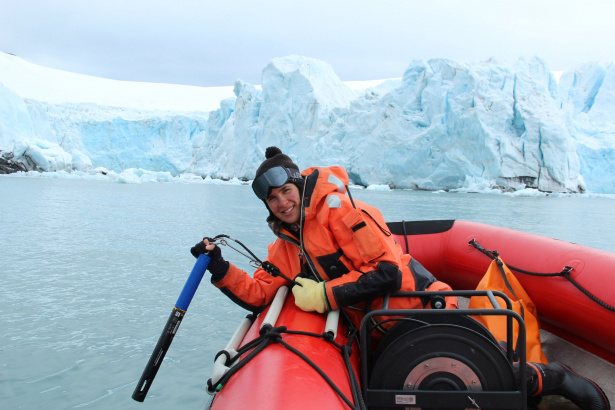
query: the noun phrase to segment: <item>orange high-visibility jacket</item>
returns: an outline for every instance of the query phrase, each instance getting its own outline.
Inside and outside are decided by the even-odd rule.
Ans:
[[[269,246],[267,260],[278,268],[283,275],[293,279],[299,275],[319,281],[325,281],[326,298],[330,309],[344,308],[357,326],[360,321],[366,302],[371,301],[371,309],[379,309],[382,305],[382,296],[394,291],[433,290],[451,290],[448,285],[438,281],[410,255],[405,255],[388,231],[384,218],[377,209],[360,201],[351,199],[347,192],[348,176],[342,167],[309,168],[301,173],[306,179],[302,205],[302,237],[298,238],[287,230],[282,230],[277,240]],[[230,263],[229,269],[225,276],[212,283],[243,308],[259,312],[271,302],[278,288],[289,283],[283,277],[274,277],[259,268],[252,277]],[[429,300],[417,298],[391,298],[389,308],[398,309],[429,308]],[[447,308],[456,308],[456,298],[450,296],[447,300]]]

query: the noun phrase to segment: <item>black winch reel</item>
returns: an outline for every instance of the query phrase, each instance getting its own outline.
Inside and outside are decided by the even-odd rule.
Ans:
[[[482,324],[468,316],[468,311],[446,311],[452,314],[422,314],[415,311],[404,316],[399,315],[400,311],[382,310],[377,312],[377,318],[392,316],[395,323],[384,335],[366,364],[367,375],[363,381],[365,403],[370,410],[407,409],[433,410],[438,409],[515,409],[526,408],[525,389],[520,391],[516,381],[511,358],[498,344],[494,337]],[[366,354],[363,346],[362,355]]]
[[[427,324],[404,332],[399,330],[416,327],[414,322],[401,322],[394,326],[400,326],[396,332],[398,336],[385,341],[387,345],[381,347],[370,376],[370,387],[378,389],[448,391],[499,391],[515,389],[516,385],[512,368],[501,350],[493,340],[471,329],[451,324]],[[472,403],[468,401],[467,405],[458,408],[473,408]]]

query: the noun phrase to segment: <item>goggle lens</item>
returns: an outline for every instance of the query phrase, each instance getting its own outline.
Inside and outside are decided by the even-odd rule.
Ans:
[[[287,183],[291,179],[296,179],[301,178],[300,172],[294,169],[289,169],[282,166],[278,166],[269,169],[254,180],[252,184],[253,191],[259,199],[264,200],[269,192],[269,188],[277,188],[282,186]]]

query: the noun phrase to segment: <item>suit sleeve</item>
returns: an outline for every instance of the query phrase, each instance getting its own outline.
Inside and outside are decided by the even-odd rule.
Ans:
[[[284,285],[288,285],[287,280],[279,276],[275,277],[266,272],[260,268],[256,270],[252,276],[230,263],[227,273],[223,277],[214,279],[212,276],[212,283],[234,302],[240,306],[253,312],[258,313],[271,303],[278,289]],[[288,255],[278,241],[269,245],[267,260],[277,266],[285,276],[294,277],[290,272],[286,272],[284,266],[290,266],[288,259]]]
[[[264,308],[270,304],[279,288],[286,284],[286,280],[280,277],[274,277],[261,269],[257,269],[252,277],[242,270],[230,263],[227,273],[219,281],[212,281],[212,283],[234,302],[243,308],[256,313],[260,313]]]

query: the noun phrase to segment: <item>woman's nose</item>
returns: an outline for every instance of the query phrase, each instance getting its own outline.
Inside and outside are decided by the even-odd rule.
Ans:
[[[286,196],[282,195],[281,195],[278,200],[279,206],[282,207],[286,205],[288,201],[288,198]]]

